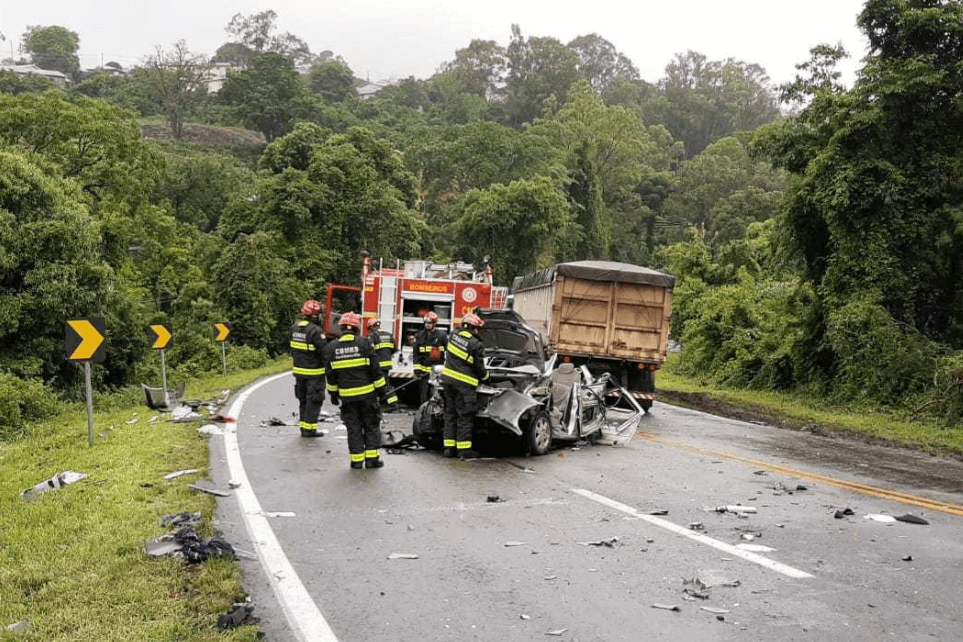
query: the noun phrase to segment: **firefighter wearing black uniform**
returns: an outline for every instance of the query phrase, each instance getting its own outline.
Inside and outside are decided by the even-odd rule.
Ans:
[[[444,400],[444,415],[445,419],[443,437],[444,457],[477,458],[477,454],[472,448],[473,423],[477,408],[476,387],[489,376],[484,363],[484,345],[477,335],[478,329],[485,324],[476,314],[468,313],[462,319],[462,329],[453,335],[447,345],[445,364],[441,377]]]
[[[445,353],[448,337],[446,332],[436,327],[438,318],[436,313],[429,311],[424,317],[424,328],[416,333],[413,346],[413,366],[415,376],[419,379],[420,403],[423,403],[429,399],[431,392],[429,382],[429,375],[435,365],[443,365],[445,361]]]
[[[299,426],[302,437],[317,437],[322,435],[318,431],[318,419],[324,398],[325,384],[325,370],[323,364],[323,351],[326,341],[323,331],[318,324],[321,305],[317,300],[304,301],[301,311],[302,318],[293,324],[290,331],[290,350],[293,361],[293,373],[295,377],[295,394],[299,404]]]
[[[387,383],[389,377],[389,373],[392,367],[392,357],[397,350],[395,344],[393,336],[390,332],[382,331],[380,320],[376,318],[370,318],[367,322],[367,336],[379,360],[379,366]],[[385,400],[389,404],[395,404],[397,401],[397,396],[391,395]]]
[[[387,389],[386,381],[381,372],[378,359],[369,341],[360,335],[361,319],[356,313],[348,312],[341,317],[340,323],[342,334],[337,340],[330,341],[324,351],[324,362],[327,374],[327,388],[333,404],[341,406],[340,416],[347,430],[350,465],[352,469],[384,467],[384,463],[380,458],[381,432],[381,421],[382,417],[379,399],[385,396]]]

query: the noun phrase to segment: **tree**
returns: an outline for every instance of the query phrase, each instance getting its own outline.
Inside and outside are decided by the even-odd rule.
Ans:
[[[246,125],[263,133],[268,142],[290,131],[298,115],[304,111],[307,90],[295,68],[292,60],[278,53],[267,52],[255,56],[249,68],[230,74],[218,94],[219,99],[226,104],[234,107],[238,116]]]
[[[568,47],[578,54],[578,71],[581,77],[587,80],[597,95],[604,95],[611,84],[617,79],[621,79],[625,81],[639,81],[639,71],[629,58],[622,53],[616,50],[613,44],[594,32],[593,34],[579,36],[568,43]]]
[[[160,46],[156,47],[155,54],[147,59],[144,65],[149,92],[153,99],[159,103],[171,129],[172,136],[176,139],[182,138],[184,120],[191,110],[207,93],[206,83],[212,64],[207,57],[190,51],[182,39],[175,44],[172,50],[164,51]]]
[[[288,32],[280,34],[275,34],[277,13],[270,9],[248,16],[243,16],[239,13],[234,15],[225,30],[228,35],[233,36],[236,40],[235,44],[240,45],[256,55],[267,52],[274,52],[290,58],[298,64],[306,62],[312,57],[308,46],[302,39]]]
[[[30,55],[33,63],[41,68],[59,71],[74,79],[79,73],[80,69],[79,60],[76,53],[79,47],[80,38],[77,33],[60,26],[37,26],[28,26],[26,31],[22,36],[21,50]]]
[[[355,82],[353,73],[348,66],[337,60],[329,60],[327,61],[313,64],[308,73],[308,85],[313,92],[320,94],[325,102],[332,103],[343,102],[355,96],[354,86]]]
[[[524,274],[554,262],[557,249],[572,225],[570,209],[565,195],[552,180],[546,177],[537,177],[530,180],[518,180],[506,185],[493,185],[488,189],[470,191],[459,206],[460,216],[454,226],[460,243],[454,247],[454,257],[479,264],[487,254],[498,268],[495,278],[502,283],[510,283],[513,276]]]
[[[508,69],[506,92],[506,104],[510,124],[519,126],[523,123],[530,123],[543,114],[549,99],[554,97],[556,104],[564,104],[569,87],[578,79],[578,55],[553,37],[524,38],[518,25],[513,24],[511,41],[507,49]]]
[[[441,70],[449,72],[456,78],[460,91],[487,99],[494,98],[500,95],[507,65],[505,49],[494,41],[473,39],[467,47],[456,51],[455,60],[444,64]]]

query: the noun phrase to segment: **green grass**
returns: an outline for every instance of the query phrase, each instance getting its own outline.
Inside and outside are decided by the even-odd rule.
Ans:
[[[963,426],[945,426],[934,420],[910,419],[898,412],[851,405],[835,405],[814,397],[799,394],[720,388],[703,381],[679,375],[674,366],[678,355],[671,354],[664,367],[658,372],[657,385],[659,392],[668,393],[659,397],[660,401],[682,405],[699,405],[673,399],[673,393],[700,394],[722,404],[773,419],[777,423],[791,428],[816,430],[828,433],[843,433],[900,446],[916,448],[934,454],[963,457]]]
[[[191,567],[181,559],[151,559],[144,553],[143,544],[166,531],[157,524],[161,516],[183,512],[201,512],[204,518],[198,532],[207,537],[214,534],[211,524],[216,498],[188,489],[188,484],[206,476],[208,465],[207,439],[196,432],[201,423],[171,423],[162,414],[154,425],[149,422],[154,413],[144,406],[123,402],[130,394],[95,401],[95,444],[89,447],[86,414],[81,406],[31,428],[28,438],[0,446],[0,640],[57,642],[206,641],[252,642],[257,639],[257,628],[250,624],[224,632],[217,630],[217,616],[244,597],[237,563],[226,559],[213,559]],[[283,358],[261,369],[216,376],[189,383],[185,398],[214,399],[225,389],[235,390],[261,377],[288,369],[289,360]],[[88,474],[87,478],[58,490],[47,491],[30,500],[20,498],[20,492],[66,469]],[[5,626],[20,621],[30,621],[32,630],[21,633],[5,632]],[[167,472],[195,468],[201,472],[164,481]]]

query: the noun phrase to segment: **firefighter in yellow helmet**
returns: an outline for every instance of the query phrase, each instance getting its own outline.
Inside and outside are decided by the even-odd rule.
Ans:
[[[478,330],[485,324],[474,312],[463,315],[461,329],[451,337],[447,345],[444,368],[441,376],[444,401],[444,429],[443,433],[444,457],[475,458],[478,454],[472,447],[474,419],[477,409],[476,389],[480,382],[489,378],[484,362],[484,345],[478,336]]]
[[[387,394],[387,384],[379,366],[379,361],[369,341],[361,335],[361,318],[356,313],[346,312],[340,319],[341,337],[329,342],[324,351],[324,360],[327,376],[327,388],[333,404],[341,406],[340,416],[347,430],[350,465],[352,469],[384,467],[384,461],[380,459],[382,412],[379,401]]]
[[[290,350],[293,362],[293,373],[295,377],[295,394],[299,404],[299,426],[302,437],[317,437],[323,435],[318,430],[318,419],[324,399],[325,383],[325,371],[322,361],[322,354],[327,340],[319,323],[322,306],[317,300],[306,300],[300,311],[302,317],[293,324],[290,331]]]

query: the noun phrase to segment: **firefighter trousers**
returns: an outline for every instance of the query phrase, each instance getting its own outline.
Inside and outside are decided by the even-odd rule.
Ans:
[[[477,410],[477,397],[475,389],[466,385],[446,383],[442,387],[444,402],[444,419],[443,442],[445,447],[455,447],[460,450],[470,449],[472,445],[472,439],[475,415]]]
[[[382,414],[379,400],[375,396],[355,401],[345,401],[342,397],[340,408],[340,417],[346,428],[348,441],[349,454],[352,462],[361,462],[367,459],[377,459],[380,455]]]
[[[299,403],[299,427],[308,430],[317,430],[319,415],[324,400],[325,377],[305,377],[295,375],[295,395]]]

